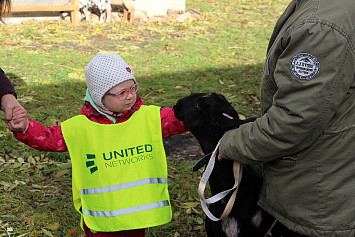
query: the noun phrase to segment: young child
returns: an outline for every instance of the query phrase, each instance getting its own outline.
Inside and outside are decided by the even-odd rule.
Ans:
[[[92,59],[85,69],[86,83],[88,88],[84,104],[79,115],[65,121],[59,126],[45,127],[37,122],[26,119],[19,126],[21,132],[14,132],[16,139],[38,150],[60,152],[68,150],[72,161],[72,185],[74,206],[81,215],[81,223],[87,236],[145,236],[145,228],[165,224],[171,220],[171,209],[168,192],[167,181],[167,169],[166,158],[162,138],[184,132],[186,128],[175,116],[172,108],[161,109],[156,106],[145,106],[141,98],[137,95],[138,85],[131,69],[128,65],[120,56],[112,54],[99,54]],[[19,109],[16,113],[24,113]]]

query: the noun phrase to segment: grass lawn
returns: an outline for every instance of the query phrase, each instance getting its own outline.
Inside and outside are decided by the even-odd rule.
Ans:
[[[194,8],[202,13],[199,18],[191,18],[180,24],[172,18],[156,22],[136,23],[131,25],[126,23],[114,23],[98,25],[82,21],[76,28],[67,21],[56,21],[28,22],[18,25],[0,25],[0,66],[12,81],[18,94],[18,99],[28,112],[29,118],[48,126],[59,124],[63,121],[78,114],[82,105],[86,90],[84,68],[95,54],[109,52],[121,55],[130,65],[140,86],[139,93],[146,104],[152,104],[164,107],[171,107],[180,98],[195,92],[215,92],[224,94],[242,116],[260,115],[259,100],[259,87],[268,41],[276,21],[286,7],[289,1],[283,0],[220,0],[187,0],[187,9]],[[8,130],[4,122],[0,122],[0,236],[82,236],[79,223],[80,217],[73,208],[71,192],[71,168],[68,153],[39,152],[16,141]],[[188,157],[168,158],[169,186],[173,211],[173,219],[169,224],[147,229],[147,236],[205,236],[203,222],[204,215],[197,196],[197,187],[201,173],[192,173],[191,168],[196,161]]]

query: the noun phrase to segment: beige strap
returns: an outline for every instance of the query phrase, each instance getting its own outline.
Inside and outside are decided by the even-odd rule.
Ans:
[[[206,185],[213,170],[217,154],[218,148],[221,142],[219,141],[212,155],[204,173],[200,181],[198,192],[200,199],[201,204],[203,209],[205,213],[210,219],[214,221],[218,221],[228,216],[233,207],[236,197],[236,196],[242,176],[242,170],[243,168],[242,164],[236,161],[233,162],[233,171],[235,182],[232,188],[225,191],[219,193],[207,199],[205,198],[204,193]],[[233,192],[220,218],[215,217],[208,209],[208,205],[216,202],[222,199],[226,196],[233,191]]]

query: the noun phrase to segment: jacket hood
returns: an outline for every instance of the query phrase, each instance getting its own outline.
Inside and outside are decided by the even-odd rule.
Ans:
[[[143,101],[140,96],[137,95],[136,103],[134,104],[130,110],[125,111],[117,117],[112,116],[101,111],[94,102],[91,96],[89,91],[87,90],[85,98],[84,97],[85,103],[81,110],[81,114],[85,115],[88,117],[96,117],[97,119],[101,118],[105,118],[109,119],[112,123],[122,122],[127,120],[132,114],[140,108],[140,106],[144,104]]]

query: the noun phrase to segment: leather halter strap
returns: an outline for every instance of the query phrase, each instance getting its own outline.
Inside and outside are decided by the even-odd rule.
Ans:
[[[207,183],[213,170],[217,154],[218,148],[220,144],[221,139],[217,145],[212,155],[204,173],[200,181],[198,189],[198,193],[202,207],[206,215],[213,221],[218,221],[223,219],[228,216],[234,205],[236,197],[237,192],[242,178],[242,172],[243,168],[242,164],[236,161],[233,162],[233,171],[235,182],[233,187],[229,189],[219,193],[207,199],[205,198],[204,193]],[[215,217],[209,210],[208,205],[217,202],[227,196],[230,192],[233,192],[220,218]]]

